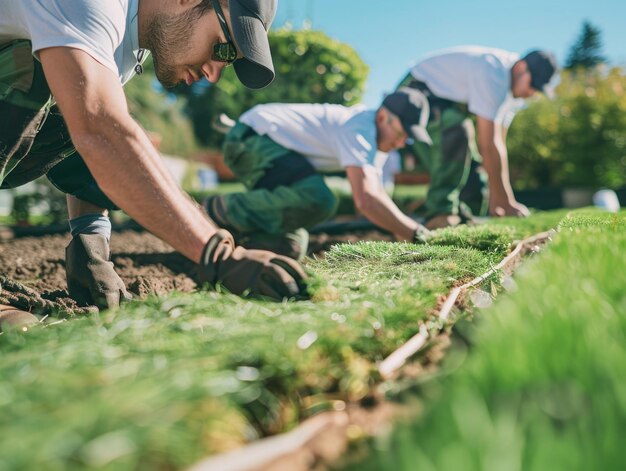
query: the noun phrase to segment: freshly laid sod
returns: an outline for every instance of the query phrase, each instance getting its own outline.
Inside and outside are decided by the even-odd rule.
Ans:
[[[357,401],[367,396],[378,379],[375,364],[417,332],[417,323],[434,311],[438,299],[453,287],[486,271],[506,254],[512,242],[537,229],[529,220],[509,220],[510,225],[461,228],[439,232],[427,247],[401,243],[366,242],[334,247],[323,260],[310,260],[306,266],[314,273],[312,301],[276,303],[244,300],[231,295],[208,292],[131,303],[118,310],[32,330],[24,334],[10,332],[0,335],[0,469],[62,470],[73,469],[180,469],[207,455],[224,451],[263,435],[288,430],[304,417],[331,407],[333,401]],[[543,215],[543,229],[554,227],[563,214]]]
[[[374,451],[364,461],[347,468],[361,471],[391,469],[401,471],[447,469],[480,470],[569,470],[624,469],[624,432],[626,428],[626,270],[626,213],[615,215],[580,210],[563,219],[553,243],[543,256],[529,263],[517,276],[517,291],[500,299],[490,308],[480,312],[466,361],[459,367],[459,356],[451,354],[449,365],[454,365],[455,373],[422,385],[422,413],[416,422],[399,426],[391,436],[380,439],[373,444]]]

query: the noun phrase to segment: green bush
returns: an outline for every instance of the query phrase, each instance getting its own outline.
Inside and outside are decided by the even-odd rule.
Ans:
[[[198,140],[204,145],[219,146],[223,138],[221,134],[212,129],[212,123],[219,114],[224,113],[235,119],[256,104],[274,102],[299,103],[335,103],[351,105],[359,102],[368,72],[368,68],[354,50],[349,46],[331,38],[322,32],[309,30],[294,31],[283,29],[269,33],[269,38],[277,77],[272,84],[261,90],[251,90],[244,87],[236,77],[233,69],[229,68],[225,70],[221,79],[216,85],[205,86],[200,83],[193,87],[179,86],[174,92],[187,98],[187,111],[191,117]]]
[[[9,222],[13,224],[28,225],[33,224],[38,225],[66,223],[68,217],[65,194],[56,189],[46,178],[41,178],[36,180],[34,190],[29,193],[13,191],[13,202]]]
[[[34,194],[17,194],[19,195],[14,195],[12,204],[11,215],[13,222],[20,224],[25,224],[29,223],[30,214],[32,209]]]
[[[626,75],[619,67],[608,70],[599,68],[589,71],[563,72],[561,83],[557,89],[558,97],[555,101],[539,99],[518,115],[511,126],[508,142],[511,171],[517,189],[530,189],[544,187],[582,187],[594,189],[605,187],[617,188],[626,184]]]

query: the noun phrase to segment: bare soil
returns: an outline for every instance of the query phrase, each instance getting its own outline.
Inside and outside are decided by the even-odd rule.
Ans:
[[[81,314],[97,311],[94,306],[79,306],[68,296],[65,275],[65,247],[71,238],[68,234],[0,240],[0,304],[7,304],[41,315],[59,316]],[[173,291],[191,292],[197,289],[195,264],[173,250],[170,246],[148,233],[128,230],[112,234],[111,244],[112,260],[118,273],[134,297],[142,299],[151,294],[164,296]],[[324,233],[311,235],[309,253],[320,256],[334,244],[342,242],[355,242],[361,240],[391,240],[390,236],[381,232],[368,230],[353,232],[349,234],[331,235]]]

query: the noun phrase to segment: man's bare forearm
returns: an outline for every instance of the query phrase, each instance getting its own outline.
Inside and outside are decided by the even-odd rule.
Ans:
[[[372,222],[380,227],[393,233],[398,240],[413,240],[416,230],[424,227],[401,212],[385,191],[376,170],[370,166],[364,167],[350,167],[346,168],[347,175],[352,187],[354,203],[359,211]]]
[[[75,143],[78,149],[101,189],[113,202],[146,229],[169,244],[175,249],[195,262],[199,261],[204,246],[216,229],[203,212],[177,185],[167,171],[161,158],[139,126],[131,120],[125,122],[101,127],[98,134],[80,136]]]
[[[496,125],[493,121],[477,116],[477,140],[479,151],[482,157],[484,169],[487,173],[489,181],[490,198],[491,202],[501,202],[515,200],[510,183],[508,168],[508,160],[504,138],[506,131],[502,126]]]
[[[495,142],[481,147],[480,152],[483,159],[483,166],[488,176],[490,194],[497,200],[513,198],[513,194],[510,184],[508,170],[508,165],[506,161],[506,155],[503,156],[501,152],[495,144]]]
[[[129,114],[123,90],[115,74],[84,52],[73,48],[55,47],[41,50],[39,54],[47,81],[68,126],[72,140],[101,189],[119,207],[144,227],[192,260],[198,262],[206,242],[217,230],[206,216],[176,184],[167,171],[158,153],[140,127]]]
[[[420,226],[416,221],[403,214],[387,194],[383,192],[382,194],[364,196],[364,200],[361,204],[360,210],[366,218],[378,226],[394,234],[397,239],[410,241],[413,239],[415,232]]]
[[[510,182],[508,166],[508,159],[504,139],[500,139],[496,133],[492,140],[487,142],[479,142],[479,148],[483,158],[483,165],[489,177],[489,188],[490,192],[489,205],[490,214],[498,216],[512,215],[521,216],[525,216],[529,214],[528,209],[523,205],[517,202]],[[495,129],[499,132],[500,128]]]

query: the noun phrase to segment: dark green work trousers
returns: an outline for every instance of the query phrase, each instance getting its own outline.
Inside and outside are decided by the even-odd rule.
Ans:
[[[0,188],[12,188],[22,185],[43,175],[47,175],[51,182],[62,191],[76,196],[81,199],[108,209],[115,209],[115,205],[102,193],[80,156],[76,153],[63,118],[53,102],[41,65],[33,56],[31,43],[25,39],[0,43]]]
[[[299,228],[309,228],[332,217],[337,210],[337,199],[325,183],[323,175],[317,172],[305,157],[280,145],[267,136],[257,134],[248,126],[242,123],[237,123],[227,136],[223,147],[225,163],[229,166],[236,176],[246,187],[246,192],[222,195],[222,203],[227,225],[242,233],[250,233],[261,232],[274,235],[289,233]]]
[[[422,210],[423,215],[427,220],[438,215],[467,213],[470,208],[475,213],[485,216],[488,204],[487,188],[484,176],[477,171],[482,160],[476,146],[474,125],[465,106],[436,96],[428,88],[424,83],[416,80],[410,73],[397,87],[411,87],[420,90],[428,97],[431,114],[427,129],[432,141],[432,146],[417,141],[405,151],[415,154],[421,165],[430,174],[430,183],[426,201]],[[461,212],[461,205],[466,210]]]

